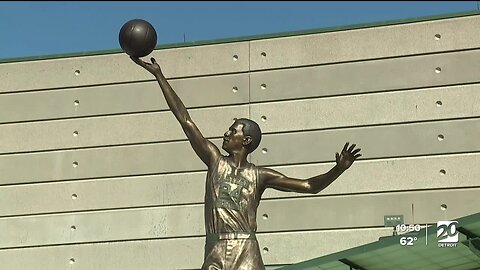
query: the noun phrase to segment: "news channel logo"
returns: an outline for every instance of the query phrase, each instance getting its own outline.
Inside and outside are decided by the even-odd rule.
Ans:
[[[438,247],[445,248],[450,248],[457,247],[459,239],[458,230],[457,232],[458,221],[438,221],[437,224],[437,235]]]

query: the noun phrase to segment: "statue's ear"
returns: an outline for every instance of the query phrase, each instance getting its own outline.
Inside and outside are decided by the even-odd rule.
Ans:
[[[252,142],[252,140],[251,136],[245,136],[243,140],[243,143],[241,143],[245,146],[246,146]]]

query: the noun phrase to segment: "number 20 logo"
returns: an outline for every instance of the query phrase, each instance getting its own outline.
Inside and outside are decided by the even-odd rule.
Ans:
[[[437,234],[438,242],[441,243],[457,243],[458,241],[458,233],[456,229],[457,229],[458,222],[456,221],[438,221],[437,224]]]

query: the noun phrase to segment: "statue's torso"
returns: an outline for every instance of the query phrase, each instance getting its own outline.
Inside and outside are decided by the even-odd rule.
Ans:
[[[238,232],[255,232],[257,228],[256,221],[256,214],[261,195],[258,186],[258,168],[251,163],[244,168],[236,169],[230,164],[225,156],[221,156],[215,165],[210,168],[206,179],[205,202],[205,222],[207,234],[215,233]]]

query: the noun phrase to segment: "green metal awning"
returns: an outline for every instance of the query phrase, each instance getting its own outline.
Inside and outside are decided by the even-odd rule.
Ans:
[[[458,224],[449,228],[450,235],[458,235],[458,243],[439,243],[437,236],[437,224],[432,224],[427,227],[415,232],[410,232],[403,234],[382,237],[376,242],[364,245],[350,249],[281,268],[278,270],[375,270],[388,270],[392,269],[399,270],[469,270],[480,269],[480,213],[457,219]],[[440,232],[445,231],[441,227]]]

